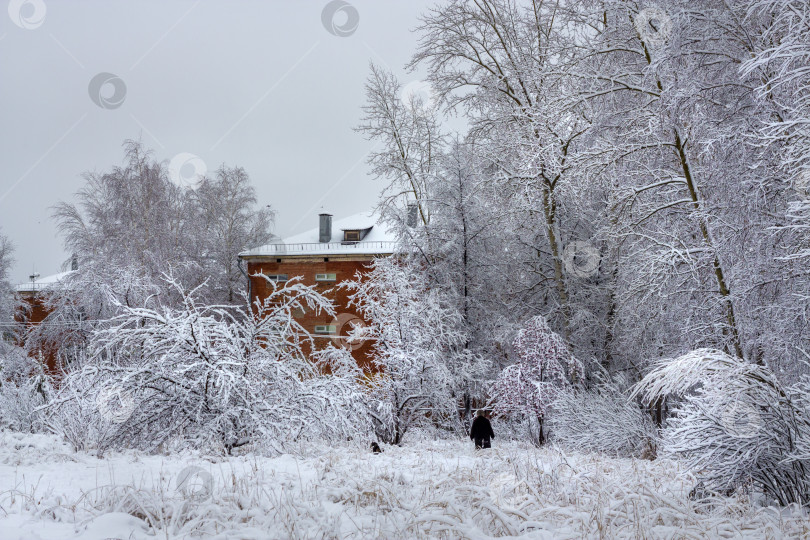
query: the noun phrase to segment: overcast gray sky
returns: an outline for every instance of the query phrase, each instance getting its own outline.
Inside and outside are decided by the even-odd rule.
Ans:
[[[170,161],[179,154],[199,156],[180,169],[179,177],[188,175],[200,164],[213,171],[222,163],[243,166],[254,180],[261,204],[270,204],[278,211],[275,232],[283,237],[316,226],[312,216],[322,207],[339,217],[373,207],[381,186],[369,177],[365,157],[372,144],[351,129],[358,124],[369,61],[388,66],[406,83],[420,79],[402,69],[416,46],[418,17],[434,0],[353,0],[343,6],[322,0],[160,0],[3,0],[0,21],[0,228],[17,246],[12,280],[24,282],[34,267],[43,276],[58,272],[66,257],[49,208],[61,200],[69,200],[82,185],[81,172],[107,169],[122,162],[122,141],[140,137],[159,159]],[[113,74],[117,80],[96,79],[100,92],[91,100],[90,83],[100,73]],[[328,28],[324,24],[323,10],[328,4],[335,13]]]

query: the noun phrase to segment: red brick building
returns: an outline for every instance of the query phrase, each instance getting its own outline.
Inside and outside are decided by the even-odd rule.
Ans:
[[[354,278],[356,273],[366,271],[369,263],[376,257],[389,256],[394,252],[395,235],[370,213],[361,213],[333,222],[331,214],[319,214],[317,227],[304,233],[240,253],[240,259],[246,262],[251,298],[262,300],[268,296],[268,285],[265,279],[255,274],[263,274],[276,281],[285,281],[299,275],[305,285],[315,285],[320,292],[332,291],[325,294],[334,302],[337,317],[332,318],[325,315],[306,312],[296,315],[296,320],[315,337],[316,347],[332,344],[351,348],[354,357],[360,365],[368,365],[370,358],[370,345],[366,343],[349,344],[341,336],[346,336],[354,324],[362,322],[355,310],[348,307],[347,291],[335,287],[342,281]]]
[[[49,313],[45,303],[47,292],[50,287],[57,284],[74,270],[40,278],[38,274],[32,275],[31,281],[17,285],[16,292],[23,302],[23,308],[16,316],[17,321],[23,324],[26,332],[42,322]],[[56,363],[57,359],[57,350],[38,350],[36,353],[40,361],[44,363],[46,371],[55,375],[58,371]]]

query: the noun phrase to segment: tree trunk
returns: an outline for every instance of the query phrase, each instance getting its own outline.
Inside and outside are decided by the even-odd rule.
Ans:
[[[541,415],[538,418],[539,433],[538,431],[538,442],[539,446],[543,446],[545,444],[546,440],[543,425],[544,419]]]
[[[562,255],[556,233],[556,205],[551,185],[543,189],[543,206],[545,222],[545,227],[554,266],[554,279],[558,294],[561,307],[561,312],[563,316],[563,338],[570,347],[570,330],[569,325],[570,317],[570,313],[567,290],[564,279]]]

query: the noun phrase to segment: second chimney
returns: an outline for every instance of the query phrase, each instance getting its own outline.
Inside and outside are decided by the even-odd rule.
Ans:
[[[319,215],[319,243],[326,243],[331,242],[332,234],[332,214],[323,213]]]
[[[406,223],[408,228],[415,228],[418,222],[419,210],[417,204],[412,202],[407,204],[407,219]]]

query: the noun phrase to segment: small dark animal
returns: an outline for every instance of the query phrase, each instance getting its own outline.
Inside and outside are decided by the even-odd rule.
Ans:
[[[372,452],[376,454],[382,453],[382,449],[381,448],[377,442],[372,442],[371,445]]]

